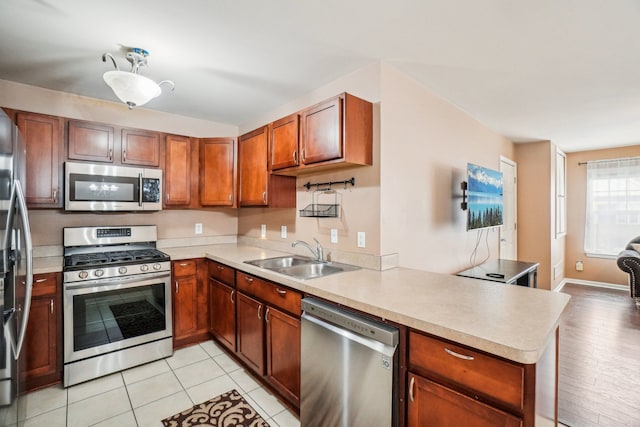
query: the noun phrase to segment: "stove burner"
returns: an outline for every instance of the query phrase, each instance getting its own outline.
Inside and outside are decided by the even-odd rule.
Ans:
[[[118,251],[95,253],[74,254],[65,257],[65,268],[84,268],[98,266],[128,264],[135,262],[160,261],[164,261],[170,258],[162,252],[155,249],[137,249],[139,250]]]

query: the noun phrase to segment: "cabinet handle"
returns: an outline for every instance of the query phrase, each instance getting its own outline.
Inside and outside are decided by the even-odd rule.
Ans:
[[[166,201],[168,202],[170,201],[170,197],[169,193],[166,193]]]
[[[268,307],[267,307],[265,315],[265,322],[269,323],[267,322],[269,322],[268,316],[270,308]]]
[[[229,202],[232,202],[233,198],[232,199],[232,194],[229,194],[228,198]]]
[[[41,279],[36,279],[35,282],[38,283],[42,283],[47,281],[49,279],[45,278],[39,278]]]
[[[126,150],[123,150],[123,162],[126,163]]]
[[[267,204],[267,194],[265,190],[262,195],[262,200],[264,204]]]
[[[261,318],[261,312],[262,306],[263,305],[259,304],[257,310],[257,315],[259,320],[263,320]]]
[[[294,150],[293,153],[293,161],[296,165],[298,162],[298,158],[297,160],[298,155],[296,150]]]
[[[277,288],[275,289],[278,294],[282,296],[286,295],[287,291],[279,288]]]
[[[231,294],[230,295],[230,299],[232,304],[235,304],[234,298],[235,290],[232,290]]]
[[[248,276],[244,276],[247,283],[251,284],[252,283],[254,279]]]
[[[409,397],[411,402],[414,402],[414,393],[415,377],[412,376],[410,381],[409,388]]]
[[[218,270],[222,271],[223,269],[224,271],[224,267],[220,265],[217,266]]]
[[[178,265],[183,267],[188,265],[188,263],[181,263]]]
[[[176,295],[179,291],[179,283],[176,279],[175,285],[176,283]]]
[[[57,203],[57,190],[55,187],[52,192],[53,203]]]
[[[473,356],[469,356],[458,353],[447,348],[444,348],[444,351],[448,353],[448,354],[460,359],[472,361],[474,360],[474,357]]]
[[[112,160],[113,154],[113,149],[111,148],[110,147],[108,156],[109,160]]]
[[[50,311],[52,315],[54,312],[54,302],[52,298],[50,301]]]
[[[302,152],[302,157],[301,157],[303,164],[305,161],[305,149],[303,149]]]

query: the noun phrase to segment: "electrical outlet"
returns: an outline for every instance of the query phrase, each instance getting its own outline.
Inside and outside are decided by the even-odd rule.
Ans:
[[[266,226],[266,224],[261,224],[261,229],[260,234],[262,239],[266,238],[267,231]]]
[[[286,239],[287,237],[287,227],[286,225],[282,225],[281,228],[281,238]]]
[[[575,266],[576,271],[583,271],[584,269],[583,261],[576,261]]]
[[[357,246],[361,248],[365,248],[366,246],[365,236],[365,232],[357,232]]]
[[[330,242],[334,244],[338,243],[338,230],[334,228],[333,227],[330,231]]]
[[[202,224],[200,223],[196,223],[195,226],[195,234],[201,234],[203,233]]]

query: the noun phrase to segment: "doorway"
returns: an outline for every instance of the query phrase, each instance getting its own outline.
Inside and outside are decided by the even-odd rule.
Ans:
[[[500,230],[500,247],[499,254],[501,259],[517,260],[517,164],[513,161],[500,155],[500,170],[503,175],[503,209],[504,223]]]

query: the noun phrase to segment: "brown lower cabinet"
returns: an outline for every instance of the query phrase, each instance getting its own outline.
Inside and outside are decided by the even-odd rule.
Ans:
[[[259,301],[240,292],[238,293],[237,308],[237,354],[257,375],[264,376],[264,352],[265,340],[263,316],[264,316],[264,305]]]
[[[409,373],[409,396],[407,420],[408,427],[436,426],[443,427],[455,427],[463,425],[467,427],[521,427],[523,424],[521,419],[505,412],[480,402],[470,397],[415,374]]]
[[[301,328],[300,318],[291,315],[272,307],[268,307],[265,314],[266,336],[266,375],[272,385],[290,401],[299,407],[300,401],[300,360]]]
[[[173,278],[172,282],[173,328],[173,347],[178,348],[205,340],[208,336],[209,330],[208,289],[206,282],[205,259],[172,260]]]
[[[61,279],[59,273],[35,274],[33,280],[33,289],[30,312],[23,347],[21,362],[21,374],[23,378],[22,384],[25,388],[20,392],[24,392],[60,382],[62,378],[62,328],[61,291],[60,287]]]

